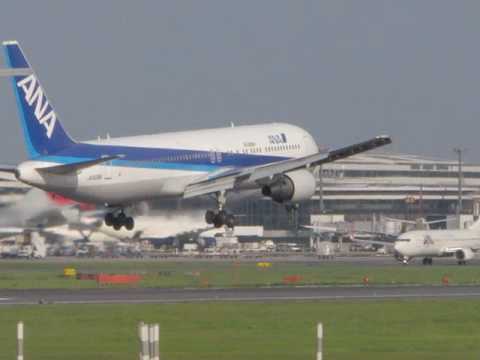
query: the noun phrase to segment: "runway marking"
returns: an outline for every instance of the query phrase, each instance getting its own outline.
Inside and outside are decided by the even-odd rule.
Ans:
[[[364,300],[375,300],[417,298],[444,298],[467,297],[480,297],[480,292],[476,293],[453,293],[437,294],[433,293],[405,294],[389,294],[353,295],[329,295],[307,296],[290,296],[280,297],[276,296],[254,297],[220,298],[222,297],[202,297],[186,299],[157,299],[153,298],[139,299],[115,299],[81,300],[55,300],[53,299],[45,301],[45,304],[61,304],[65,305],[69,304],[73,305],[78,304],[131,304],[154,303],[183,303],[206,302],[239,302],[243,301],[248,302],[279,301],[300,301],[323,300],[347,300],[351,299]],[[0,298],[1,302],[0,305],[30,305],[39,304],[39,301],[23,301],[20,299],[17,301],[8,301],[12,298]]]

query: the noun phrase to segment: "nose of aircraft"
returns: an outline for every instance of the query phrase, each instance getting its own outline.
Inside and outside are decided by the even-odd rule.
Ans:
[[[403,259],[402,247],[401,242],[397,241],[395,241],[394,246],[394,257],[397,259]]]

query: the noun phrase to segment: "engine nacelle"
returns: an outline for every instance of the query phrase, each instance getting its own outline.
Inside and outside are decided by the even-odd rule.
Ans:
[[[461,249],[456,251],[455,254],[456,259],[460,261],[465,261],[470,260],[474,258],[474,254],[472,250],[467,248],[468,249]]]
[[[278,203],[291,202],[295,202],[309,199],[314,195],[316,187],[316,181],[314,175],[309,171],[304,169],[293,171],[282,175],[273,183],[262,187],[262,194],[271,198]]]

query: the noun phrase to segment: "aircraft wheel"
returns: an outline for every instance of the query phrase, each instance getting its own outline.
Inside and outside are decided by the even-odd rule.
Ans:
[[[235,216],[232,214],[228,214],[226,217],[225,221],[225,225],[230,228],[233,229],[235,225]]]
[[[108,213],[105,215],[104,222],[105,220],[105,225],[110,227],[111,226],[114,224],[115,218],[113,214],[112,213]]]
[[[213,224],[215,220],[216,215],[214,211],[210,210],[207,210],[205,214],[205,220],[207,224]]]
[[[225,224],[227,216],[226,212],[222,210],[223,211],[219,211],[216,215],[213,223],[216,228],[220,228],[221,227]]]
[[[126,216],[122,211],[119,215],[118,213],[117,220],[118,222],[123,225],[123,223],[124,225],[127,218]]]
[[[127,217],[125,220],[124,224],[126,229],[130,231],[131,230],[133,230],[134,226],[134,219],[131,217]]]
[[[122,225],[122,223],[118,220],[120,219],[116,219],[113,224],[114,231],[115,230],[117,231],[121,229]]]
[[[216,216],[213,224],[215,228],[219,228],[223,226],[223,224],[221,220],[218,216]]]

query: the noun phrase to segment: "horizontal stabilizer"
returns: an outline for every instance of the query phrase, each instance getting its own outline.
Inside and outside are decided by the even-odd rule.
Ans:
[[[13,165],[0,164],[0,172],[9,173],[15,174],[17,169],[17,166]]]
[[[49,174],[64,175],[86,168],[102,163],[121,158],[124,156],[122,155],[115,155],[113,156],[106,156],[101,158],[90,160],[72,163],[51,166],[47,167],[37,168],[37,172],[38,171],[45,174]]]

